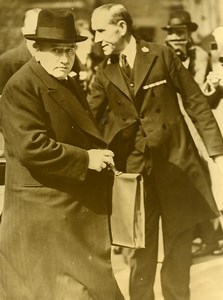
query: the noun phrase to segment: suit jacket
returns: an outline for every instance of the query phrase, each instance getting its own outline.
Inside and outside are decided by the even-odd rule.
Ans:
[[[0,94],[2,94],[2,92],[7,82],[12,75],[16,72],[32,57],[25,43],[25,41],[23,41],[19,46],[14,48],[7,51],[1,55],[0,56]]]
[[[92,118],[87,102],[74,82],[74,94],[65,88],[60,82],[48,74],[33,58],[10,79],[4,91],[1,101],[1,114],[3,131],[6,143],[6,166],[5,198],[0,237],[0,255],[1,299],[41,300],[84,299],[123,299],[112,274],[110,258],[110,244],[108,220],[108,209],[110,178],[108,172],[98,172],[88,170],[88,158],[87,149],[98,148],[105,148],[106,144],[100,134]]]
[[[203,140],[210,156],[218,155],[223,153],[223,143],[221,134],[206,99],[201,92],[197,84],[188,71],[183,66],[179,59],[169,47],[154,44],[142,41],[137,43],[137,51],[133,71],[133,75],[128,86],[122,75],[118,61],[109,58],[100,65],[89,99],[90,106],[100,125],[105,138],[115,152],[116,164],[124,170],[126,166],[129,171],[128,164],[123,167],[123,162],[127,161],[130,153],[136,148],[143,157],[147,157],[147,172],[150,167],[156,179],[164,220],[169,234],[174,234],[182,231],[205,219],[214,217],[218,214],[208,181],[195,146],[180,110],[177,98],[177,92],[181,94],[184,107],[192,120]],[[140,165],[137,160],[134,171],[142,172]],[[138,140],[139,132],[137,123],[142,127],[141,136]]]

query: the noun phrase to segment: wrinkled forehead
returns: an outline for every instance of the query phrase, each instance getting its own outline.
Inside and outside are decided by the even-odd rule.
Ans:
[[[108,25],[110,24],[111,17],[111,13],[107,10],[103,9],[101,9],[93,12],[91,21],[91,25],[93,30],[98,30],[103,29]]]

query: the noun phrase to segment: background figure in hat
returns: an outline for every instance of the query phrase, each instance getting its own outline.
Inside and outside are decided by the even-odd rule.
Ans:
[[[199,46],[195,44],[192,37],[192,33],[197,30],[198,26],[197,24],[191,21],[190,15],[187,11],[181,10],[174,10],[170,14],[167,26],[161,28],[167,32],[167,36],[165,42],[168,46],[172,47],[183,63],[186,68],[190,71],[197,83],[201,86],[204,82],[207,74],[209,70],[209,62],[208,53],[203,49]]]
[[[110,258],[110,241],[108,221],[108,208],[110,181],[110,174],[106,167],[108,163],[113,163],[113,152],[106,149],[107,145],[96,127],[87,103],[77,83],[69,77],[75,58],[76,43],[84,41],[85,37],[76,34],[73,15],[65,11],[56,12],[43,10],[39,14],[36,33],[24,36],[28,39],[35,41],[35,56],[8,80],[2,96],[0,109],[5,145],[6,166],[5,199],[0,230],[0,292],[2,300],[33,299],[61,300],[65,299],[124,300],[113,275]]]
[[[165,42],[168,46],[172,47],[181,60],[183,64],[190,72],[201,88],[206,80],[206,77],[211,67],[208,53],[198,45],[195,44],[192,38],[192,34],[197,30],[198,26],[196,23],[192,22],[189,12],[182,10],[175,10],[169,15],[168,25],[161,28],[167,32],[167,36]],[[213,220],[207,221],[196,226],[194,237],[197,238],[197,237],[201,238],[202,242],[194,245],[192,249],[192,253],[194,257],[212,254],[220,251],[218,240],[218,229],[220,224],[218,218]],[[213,182],[214,179],[211,176],[214,163],[209,157],[202,141],[194,125],[183,108],[180,96],[179,97],[179,102],[186,121],[200,154],[204,162],[204,166],[212,183],[212,189],[216,186]],[[220,197],[214,193],[216,200]]]

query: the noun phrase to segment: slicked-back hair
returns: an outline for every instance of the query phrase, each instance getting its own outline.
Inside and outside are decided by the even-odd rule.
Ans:
[[[129,34],[130,32],[131,34],[133,21],[131,16],[124,6],[121,4],[118,4],[110,3],[98,7],[93,11],[96,12],[102,10],[104,10],[110,13],[110,18],[109,23],[112,24],[117,24],[120,20],[124,20],[125,21],[127,25],[127,30]]]

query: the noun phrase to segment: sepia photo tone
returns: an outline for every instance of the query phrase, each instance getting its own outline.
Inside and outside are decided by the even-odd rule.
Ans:
[[[121,0],[117,1],[95,0],[0,0],[0,289],[0,300],[195,300],[223,300],[223,255],[223,4],[223,0]],[[114,227],[118,236],[119,242],[114,242]]]

